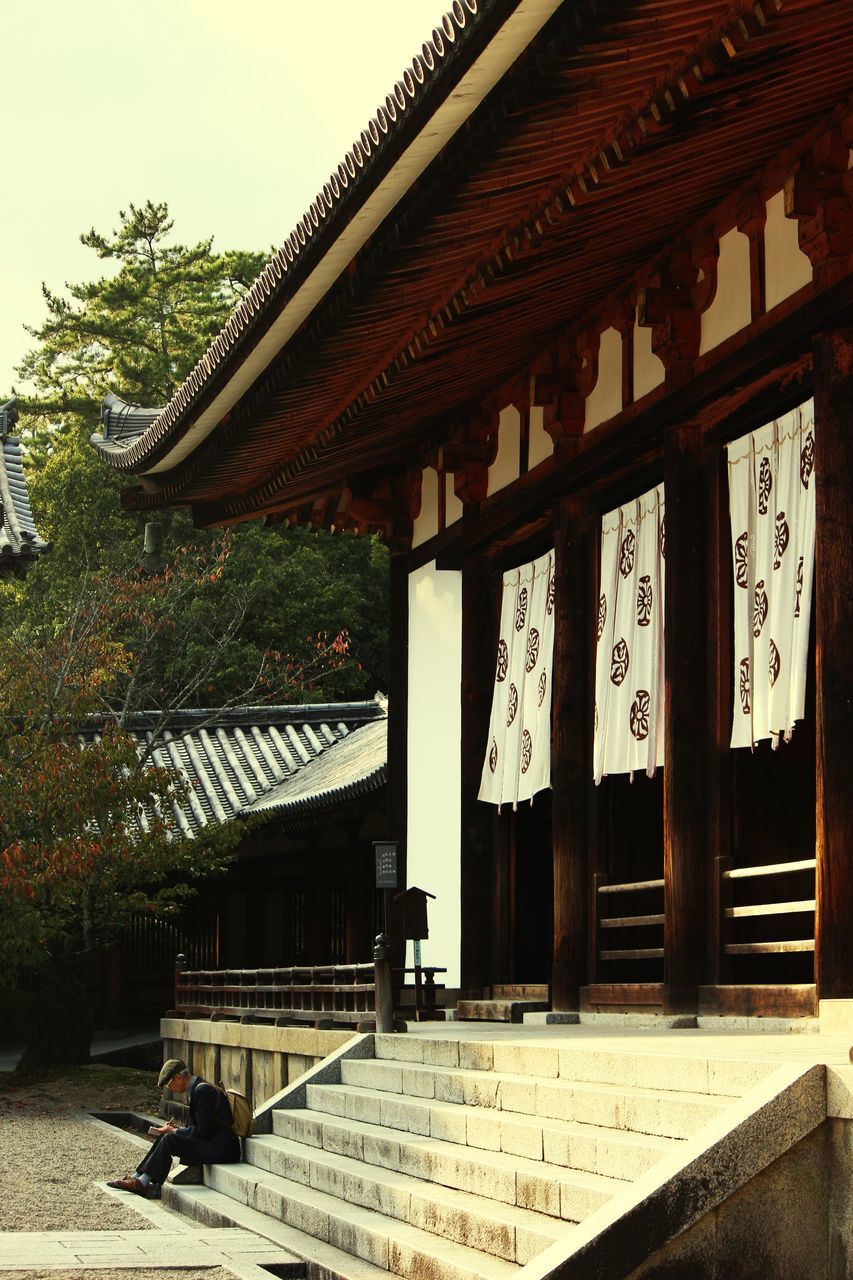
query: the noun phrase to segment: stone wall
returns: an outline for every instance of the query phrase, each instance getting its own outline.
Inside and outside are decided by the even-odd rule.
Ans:
[[[186,1061],[193,1073],[244,1093],[256,1109],[331,1053],[353,1037],[350,1031],[320,1030],[298,1027],[280,1027],[219,1021],[166,1018],[160,1024],[164,1060],[175,1057]]]
[[[743,1280],[848,1280],[853,1274],[853,1067],[827,1069],[827,1120],[728,1199],[630,1273],[626,1280],[715,1280],[727,1275]]]

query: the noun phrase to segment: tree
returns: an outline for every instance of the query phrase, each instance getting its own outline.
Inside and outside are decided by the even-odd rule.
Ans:
[[[0,605],[11,597],[34,618],[61,617],[81,575],[111,569],[115,575],[128,574],[141,549],[145,517],[123,511],[119,497],[126,480],[102,464],[87,443],[108,389],[146,405],[163,404],[195,364],[261,266],[264,255],[242,252],[214,253],[211,240],[192,247],[171,243],[172,224],[167,205],[149,202],[120,213],[119,227],[108,237],[92,229],[80,239],[116,270],[90,283],[67,285],[67,297],[44,288],[49,317],[41,327],[30,330],[37,343],[18,369],[36,387],[33,395],[21,397],[21,429],[27,443],[30,496],[40,529],[53,544],[53,555],[34,568],[23,585],[0,586]],[[241,632],[220,648],[221,665],[199,689],[205,701],[229,701],[252,683],[263,653],[275,650],[301,662],[321,632],[332,642],[341,630],[348,632],[350,661],[337,667],[327,664],[302,686],[301,695],[311,702],[366,697],[387,686],[387,557],[378,539],[357,539],[253,523],[233,530],[230,555],[214,590],[201,603],[190,592],[184,603],[208,635],[216,618],[242,612]],[[187,511],[159,513],[167,556],[189,543],[211,548],[219,535],[193,529]],[[198,638],[174,656],[174,682],[207,663]]]
[[[149,202],[119,212],[120,226],[108,237],[93,229],[79,237],[82,243],[95,251],[99,259],[116,264],[116,272],[92,282],[67,285],[68,299],[42,285],[48,316],[42,327],[28,329],[39,345],[25,357],[18,372],[33,382],[39,393],[27,406],[39,418],[74,412],[90,420],[107,388],[121,388],[123,398],[147,405],[165,404],[187,375],[263,265],[264,254],[243,251],[213,252],[212,239],[190,246],[168,243],[174,225],[166,204]]]
[[[135,740],[113,719],[104,717],[93,735],[93,720],[104,700],[132,676],[134,656],[113,639],[105,610],[84,591],[59,630],[51,622],[35,633],[19,629],[0,632],[0,788],[4,799],[0,813],[0,956],[6,993],[16,990],[24,973],[38,976],[38,989],[18,1004],[27,1039],[26,1065],[87,1060],[93,1020],[80,975],[80,962],[117,941],[131,916],[142,910],[161,915],[172,912],[193,893],[196,880],[222,871],[241,832],[236,825],[209,828],[199,839],[182,837],[173,815],[172,802],[181,797],[185,785],[180,776],[141,757]],[[89,735],[81,747],[80,731]]]

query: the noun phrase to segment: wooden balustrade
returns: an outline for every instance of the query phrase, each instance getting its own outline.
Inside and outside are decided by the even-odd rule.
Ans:
[[[165,1016],[194,1017],[251,1022],[270,1022],[276,1025],[307,1024],[319,1027],[354,1026],[374,1019],[376,1000],[375,963],[310,965],[253,969],[187,970],[180,956],[175,971],[175,1006]],[[437,993],[443,995],[443,987],[435,986],[435,975],[446,970],[433,967],[424,967],[426,1006],[435,1015]],[[408,971],[395,971],[398,979]]]

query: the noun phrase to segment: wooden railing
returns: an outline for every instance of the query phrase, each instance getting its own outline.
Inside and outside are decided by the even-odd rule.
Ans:
[[[720,894],[720,914],[721,952],[723,957],[755,955],[777,955],[814,952],[814,874],[817,860],[810,858],[773,864],[733,867],[729,858],[718,858]],[[772,917],[811,917],[807,938],[801,935],[807,931],[798,925],[800,937],[770,939],[755,941],[732,941],[733,922],[746,919],[759,920]],[[766,897],[772,897],[772,880],[780,876],[794,876],[796,885],[804,877],[801,891],[810,892],[812,896],[757,903],[738,903],[735,899],[735,891],[740,881],[768,880]]]
[[[182,967],[179,959],[175,973],[175,1014],[182,1017],[196,1016],[245,1021],[266,1021],[281,1025],[305,1023],[311,1025],[356,1025],[374,1017],[376,991],[374,963],[251,969],[203,970],[191,971]]]
[[[653,912],[631,912],[632,895],[650,893],[654,898],[663,897],[664,879],[645,880],[625,883],[610,883],[604,875],[596,875],[595,880],[595,895],[599,944],[597,960],[602,962],[621,961],[658,960],[664,957],[662,933],[664,920],[661,900],[661,909]],[[660,945],[637,947],[620,947],[614,944],[619,934],[610,931],[626,929],[645,929],[649,927],[661,928]],[[619,905],[617,914],[612,914],[613,894]]]
[[[387,1002],[393,1019],[394,994],[391,989],[391,972],[387,956],[375,954],[374,962],[312,966],[269,967],[258,969],[188,970],[181,955],[176,962],[174,1007],[167,1016],[194,1017],[270,1022],[276,1025],[307,1024],[319,1027],[357,1026],[375,1021],[377,978],[379,974],[387,992]],[[423,967],[423,1005],[417,1015],[433,1019],[438,1007],[443,1007],[444,986],[435,984],[435,975],[446,973],[444,968]],[[394,970],[395,986],[414,970]]]

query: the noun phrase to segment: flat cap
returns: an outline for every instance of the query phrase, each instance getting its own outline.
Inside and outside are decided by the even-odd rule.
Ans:
[[[173,1077],[188,1070],[187,1064],[181,1059],[173,1058],[166,1061],[161,1068],[158,1078],[158,1088],[164,1088]]]

